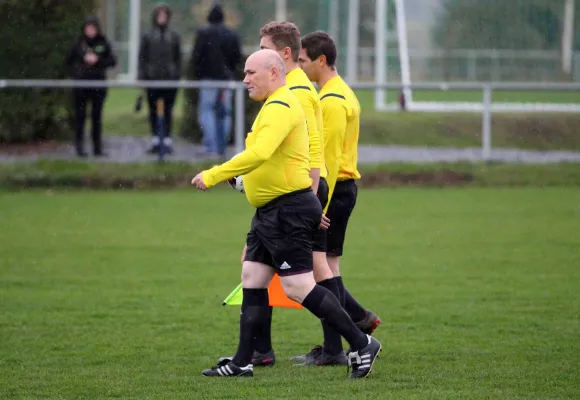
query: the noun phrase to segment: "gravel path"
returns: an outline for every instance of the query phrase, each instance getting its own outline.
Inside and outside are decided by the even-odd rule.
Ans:
[[[359,160],[360,164],[369,163],[392,162],[449,162],[466,161],[473,162],[482,160],[480,148],[446,148],[391,146],[359,146]],[[104,147],[109,157],[97,159],[88,158],[100,162],[118,162],[123,163],[156,161],[156,156],[145,154],[149,144],[149,138],[145,137],[117,136],[106,136],[104,140]],[[535,151],[511,149],[493,149],[492,154],[492,160],[497,161],[517,163],[533,163],[538,164],[562,162],[580,162],[580,152],[562,151]],[[10,148],[0,149],[0,163],[6,163],[44,159],[56,159],[73,160],[77,158],[71,145],[66,144],[44,147],[41,152],[20,151]],[[174,143],[175,152],[167,159],[178,161],[195,161],[204,159],[203,148],[176,137]],[[233,156],[234,152],[232,147],[228,152],[228,156]]]

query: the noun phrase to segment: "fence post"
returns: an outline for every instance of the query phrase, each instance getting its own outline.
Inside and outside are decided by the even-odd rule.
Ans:
[[[483,101],[482,124],[482,157],[484,162],[489,162],[491,159],[491,138],[492,98],[492,88],[490,84],[486,84],[483,88]]]
[[[244,124],[245,116],[245,92],[243,86],[239,85],[235,90],[235,137],[234,146],[236,154],[240,153],[244,150],[245,134],[244,130],[245,130]]]

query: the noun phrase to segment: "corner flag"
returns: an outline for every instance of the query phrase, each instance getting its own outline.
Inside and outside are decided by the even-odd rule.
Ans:
[[[274,307],[302,309],[302,305],[288,298],[285,294],[282,288],[280,278],[277,274],[275,274],[268,288],[269,301],[269,305]],[[221,305],[241,305],[242,303],[243,295],[242,284],[240,283],[226,298]]]

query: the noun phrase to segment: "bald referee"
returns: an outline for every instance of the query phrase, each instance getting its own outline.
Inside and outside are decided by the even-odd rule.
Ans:
[[[233,359],[226,359],[201,373],[206,376],[219,377],[253,376],[252,354],[254,338],[259,328],[268,317],[269,305],[267,289],[275,271],[280,276],[283,288],[287,296],[300,303],[317,317],[326,321],[349,343],[351,350],[347,357],[352,370],[350,378],[362,378],[367,376],[381,348],[380,341],[360,331],[331,292],[315,283],[312,270],[312,243],[315,231],[321,222],[322,208],[311,187],[308,136],[304,113],[298,100],[285,84],[285,63],[275,51],[265,49],[253,53],[246,61],[244,82],[248,88],[250,98],[264,103],[246,140],[246,149],[232,160],[196,175],[191,182],[200,190],[205,190],[234,176],[243,175],[247,199],[256,209],[246,243],[247,249],[242,269],[243,300],[240,318],[240,333],[238,349]]]

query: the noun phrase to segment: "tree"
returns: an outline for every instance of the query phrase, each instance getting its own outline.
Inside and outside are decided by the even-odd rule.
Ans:
[[[521,2],[498,0],[479,1],[475,0],[448,0],[444,3],[443,12],[434,29],[435,44],[446,49],[515,49],[558,50],[560,37],[562,5],[558,1],[548,0],[528,0]]]
[[[0,64],[0,76],[4,79],[61,79],[65,77],[65,69],[64,65],[67,52],[80,33],[82,23],[87,13],[94,10],[94,3],[89,0],[30,0],[24,1],[0,0],[0,13],[3,17],[0,27],[0,53],[2,57]],[[70,90],[58,89],[37,89],[0,89],[0,142],[20,142],[61,137],[70,133],[70,124],[72,120]]]

